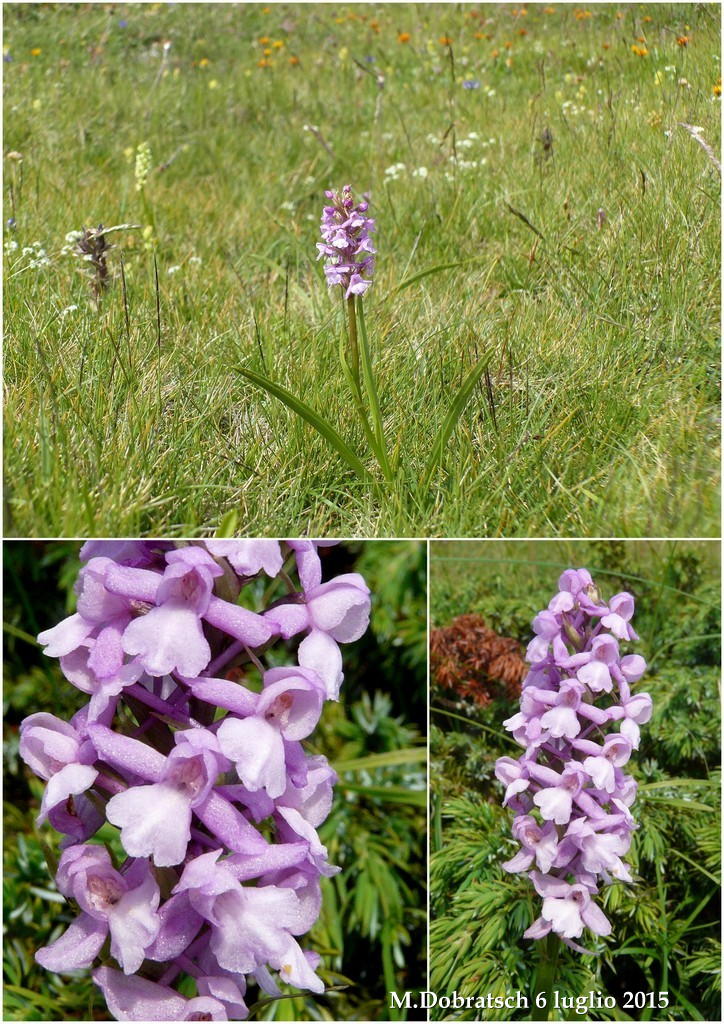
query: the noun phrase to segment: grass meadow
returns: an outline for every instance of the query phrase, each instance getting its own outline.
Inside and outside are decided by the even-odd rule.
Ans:
[[[257,534],[374,535],[716,535],[718,531],[719,171],[707,145],[719,150],[719,4],[463,5],[8,4],[4,5],[5,163],[5,428],[6,536]],[[340,290],[328,291],[315,249],[324,190],[348,182],[370,196],[379,253],[374,285],[363,299],[384,427],[397,467],[389,483],[376,476],[339,366]],[[371,480],[357,478],[317,432],[239,373],[240,366],[265,374],[322,412],[369,467]],[[489,361],[428,484],[420,484],[432,442],[461,383],[482,355]],[[101,224],[113,228],[102,275],[66,235]]]

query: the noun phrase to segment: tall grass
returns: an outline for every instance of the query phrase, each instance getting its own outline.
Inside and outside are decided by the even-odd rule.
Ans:
[[[700,125],[709,144],[718,146],[718,5],[592,6],[586,19],[570,5],[530,5],[523,17],[507,6],[359,5],[349,10],[326,5],[59,5],[5,6],[6,151],[23,155],[5,162],[7,239],[18,244],[5,258],[6,531],[16,535],[212,533],[226,514],[229,527],[252,533],[495,535],[572,534],[713,535],[717,532],[719,175],[682,123]],[[312,429],[244,379],[239,367],[265,374],[322,412],[360,455],[365,449],[335,360],[342,318],[313,257],[324,189],[348,181],[371,192],[381,258],[365,307],[385,434],[403,455],[400,475],[384,492],[358,479]],[[97,304],[77,256],[60,253],[67,231],[99,225],[137,224],[108,236],[110,285]],[[448,443],[447,458],[421,494],[420,485],[433,436],[466,374],[485,353],[491,363]],[[133,159],[143,141],[151,147],[153,170],[137,192]],[[36,240],[51,257],[39,267],[24,249]]]

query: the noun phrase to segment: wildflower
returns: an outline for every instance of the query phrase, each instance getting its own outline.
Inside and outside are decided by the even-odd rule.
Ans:
[[[168,267],[167,272],[168,275],[172,275],[176,273],[181,270],[181,265],[173,265]]]
[[[333,204],[324,207],[321,223],[322,242],[317,244],[319,258],[326,258],[325,275],[330,286],[340,284],[345,290],[345,299],[354,294],[363,294],[371,284],[371,277],[366,278],[362,275],[372,273],[376,251],[369,236],[375,229],[375,221],[365,216],[369,205],[366,196],[361,203],[355,204],[350,185],[345,185],[340,193],[329,190],[324,194]]]
[[[258,43],[263,46],[267,46],[271,42],[270,38],[266,36],[263,36],[258,39]]]
[[[446,35],[444,35],[440,37],[438,41],[440,45],[449,47],[452,46],[452,38]]]
[[[397,38],[399,43],[404,44],[409,42],[411,38],[410,33],[406,32],[399,32]]]
[[[719,77],[712,88],[713,96],[717,97],[721,96],[721,79]]]
[[[215,79],[211,79],[208,84],[208,89],[213,90],[219,87],[219,82]]]
[[[631,52],[635,55],[641,57],[648,55],[648,49],[644,46],[633,44],[631,47]]]
[[[147,141],[143,141],[138,146],[136,152],[134,173],[135,179],[135,187],[137,192],[142,192],[145,187],[152,165],[152,158],[150,146]]]
[[[690,41],[690,36],[682,35],[677,37],[676,41],[678,46],[683,47],[681,48],[687,47]]]
[[[208,66],[210,62],[208,58],[204,57],[198,61],[198,67],[202,68]]]
[[[42,54],[42,49],[38,47],[33,47],[30,52],[31,56],[36,57]]]
[[[370,595],[362,577],[354,573],[324,582],[317,541],[214,540],[178,548],[173,542],[91,541],[82,548],[76,612],[38,637],[49,656],[58,657],[66,679],[92,697],[70,723],[40,711],[21,723],[20,756],[47,783],[41,810],[64,835],[56,888],[81,911],[63,934],[35,956],[48,971],[63,972],[91,966],[103,952],[103,965],[92,973],[115,1019],[245,1019],[245,975],[253,976],[266,991],[276,991],[270,968],[285,982],[319,993],[325,988],[315,971],[319,957],[300,948],[299,938],[319,917],[319,877],[336,874],[316,830],[330,811],[335,775],[323,756],[306,754],[300,743],[315,729],[325,700],[336,698],[342,678],[341,644],[363,634],[369,619]],[[256,613],[237,603],[239,592],[260,572],[277,579],[288,556],[295,558],[299,589]],[[302,636],[294,665],[264,669],[259,660],[270,640]],[[240,657],[258,663],[262,672],[261,691],[219,677]],[[121,862],[117,864],[95,834],[114,825],[120,829]],[[129,736],[126,696],[133,698],[134,734]],[[183,970],[183,996],[169,987]],[[212,626],[208,641],[199,627],[202,620]]]
[[[422,165],[421,167],[417,168],[412,171],[412,177],[415,177],[423,179],[428,176],[428,169]]]
[[[298,66],[300,62],[298,56],[294,55],[293,55],[288,58],[288,63],[292,66]]]
[[[85,261],[90,264],[88,271],[90,278],[90,285],[97,303],[109,282],[106,255],[111,246],[107,242],[103,224],[99,224],[96,229],[88,229],[84,228],[75,242],[75,251]],[[70,233],[65,237],[70,242]]]
[[[462,82],[463,88],[467,90],[476,90],[480,88],[480,82],[476,79],[467,79]]]
[[[267,68],[273,66],[271,61],[264,57],[257,62],[257,66],[261,68]]]
[[[530,670],[523,683],[519,712],[503,724],[526,751],[517,761],[503,756],[496,763],[496,776],[506,787],[504,802],[516,815],[512,831],[521,848],[503,867],[510,873],[526,872],[543,901],[541,914],[523,935],[527,938],[541,938],[554,931],[573,949],[588,952],[574,942],[587,926],[596,935],[609,935],[612,926],[591,898],[598,892],[596,875],[609,882],[611,877],[630,882],[632,877],[623,861],[635,824],[629,810],[635,796],[636,782],[621,771],[639,742],[639,726],[650,719],[653,705],[647,693],[631,694],[630,684],[640,680],[647,666],[640,655],[621,655],[618,642],[638,639],[630,623],[634,609],[634,598],[624,591],[605,604],[587,569],[565,571],[560,578],[558,592],[533,621],[534,638],[526,650]],[[599,209],[598,227],[605,222],[605,212]]]
[[[385,182],[396,180],[404,174],[406,170],[406,165],[401,162],[396,164],[391,165],[384,170],[384,178]]]
[[[275,49],[280,49],[284,48],[285,43],[281,40],[276,40],[272,43],[272,47]]]

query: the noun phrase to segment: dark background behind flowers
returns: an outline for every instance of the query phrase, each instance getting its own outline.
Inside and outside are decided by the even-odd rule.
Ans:
[[[568,567],[588,567],[606,600],[622,589],[637,599],[633,625],[642,640],[626,647],[645,656],[650,668],[637,688],[650,693],[655,704],[652,720],[641,728],[641,747],[632,757],[629,769],[640,785],[633,813],[640,826],[627,857],[637,884],[605,886],[599,901],[614,927],[598,960],[563,949],[556,982],[563,995],[578,997],[592,991],[616,996],[619,1009],[567,1015],[575,1019],[719,1020],[720,997],[720,710],[718,686],[720,663],[720,571],[718,542],[472,542],[432,542],[430,566],[431,628],[447,627],[459,614],[480,614],[490,628],[525,645],[532,638],[531,621],[556,592],[559,573]],[[538,957],[535,943],[521,939],[540,902],[527,878],[506,874],[499,865],[516,851],[510,833],[512,814],[501,806],[504,791],[493,775],[496,757],[521,753],[501,724],[519,708],[516,696],[490,679],[483,706],[467,695],[433,683],[431,717],[431,986],[436,992],[469,996],[523,992],[530,1000]],[[652,1011],[621,1008],[626,990],[643,993],[669,992],[670,1008]],[[501,1011],[458,1011],[456,1019],[501,1019]],[[505,1019],[529,1019],[529,1014],[504,1011]],[[447,1017],[432,1009],[433,1019]]]
[[[425,860],[426,606],[426,552],[421,542],[369,541],[342,545],[323,551],[324,578],[354,570],[363,574],[373,594],[371,627],[358,643],[343,645],[345,679],[339,704],[329,703],[307,748],[326,755],[341,775],[332,812],[320,831],[333,862],[343,867],[339,875],[323,882],[324,911],[304,946],[321,952],[325,968],[348,980],[347,985],[320,998],[309,994],[269,1002],[255,1011],[253,1018],[281,1020],[389,1019],[386,991],[424,988],[426,920]],[[57,834],[49,827],[35,828],[43,784],[32,776],[18,756],[18,725],[26,715],[43,710],[67,719],[85,703],[85,697],[61,676],[57,660],[45,657],[33,638],[74,610],[73,586],[79,567],[77,542],[9,542],[4,547],[4,743],[5,765],[4,846],[5,1020],[64,1020],[111,1019],[101,996],[85,971],[58,977],[34,964],[34,950],[58,937],[71,919],[46,867],[44,845],[57,848]]]

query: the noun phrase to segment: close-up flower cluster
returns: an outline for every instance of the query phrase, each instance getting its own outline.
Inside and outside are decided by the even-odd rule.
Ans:
[[[37,962],[52,972],[94,967],[93,977],[116,1020],[244,1019],[247,983],[254,982],[271,997],[280,995],[279,980],[320,994],[326,986],[316,972],[320,955],[299,945],[320,914],[320,878],[336,874],[316,830],[330,812],[335,774],[323,755],[308,753],[301,744],[314,730],[326,700],[337,700],[343,677],[340,644],[359,640],[369,623],[370,593],[361,575],[351,572],[322,583],[321,547],[328,541],[212,540],[203,542],[91,541],[82,547],[76,613],[38,635],[47,655],[58,658],[65,678],[90,698],[69,722],[44,712],[29,715],[21,725],[20,754],[36,775],[47,781],[39,816],[63,835],[55,886],[79,913],[63,935],[37,952]],[[299,639],[295,663],[289,664],[289,640]],[[261,599],[259,586],[248,587],[259,578],[268,583]]]
[[[610,934],[611,924],[594,900],[600,882],[634,881],[622,858],[627,853],[636,824],[630,810],[636,796],[637,782],[622,770],[639,744],[639,725],[650,720],[653,705],[649,694],[630,691],[647,669],[641,655],[621,653],[620,644],[639,639],[631,625],[635,599],[625,591],[605,602],[587,569],[567,570],[560,576],[559,591],[533,621],[535,637],[526,649],[530,670],[524,681],[519,712],[503,724],[526,751],[516,760],[503,756],[496,761],[496,777],[507,786],[504,801],[516,814],[511,830],[521,849],[502,866],[510,873],[526,873],[543,901],[541,914],[525,932],[525,938],[540,939],[554,931],[573,949],[588,952],[574,942],[586,927],[597,936]]]
[[[325,273],[328,285],[341,285],[345,290],[345,298],[358,294],[362,294],[371,286],[376,251],[370,236],[375,229],[375,221],[366,216],[369,204],[366,197],[356,205],[350,185],[345,185],[340,193],[332,190],[325,191],[325,197],[331,201],[331,205],[324,205],[320,228],[323,241],[317,244],[318,258],[325,258]]]

